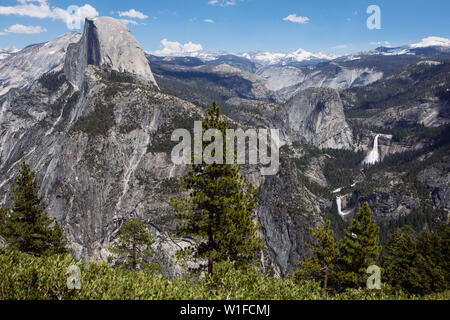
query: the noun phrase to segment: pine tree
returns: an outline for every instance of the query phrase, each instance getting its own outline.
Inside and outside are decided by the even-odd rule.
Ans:
[[[8,244],[4,238],[6,233],[6,224],[7,218],[10,214],[10,209],[6,207],[0,207],[0,251],[1,253],[2,249],[6,248]]]
[[[301,279],[313,279],[321,282],[326,293],[328,290],[329,278],[332,277],[335,271],[335,265],[338,254],[338,248],[334,238],[333,230],[330,229],[331,221],[328,219],[324,226],[317,227],[317,230],[311,228],[310,233],[314,240],[314,242],[308,242],[307,245],[311,249],[313,257],[297,263],[301,268],[296,271],[296,276]]]
[[[178,200],[172,199],[174,206],[178,213],[178,218],[182,221],[178,228],[179,235],[196,237],[197,244],[194,248],[186,249],[180,253],[199,261],[201,271],[207,267],[208,274],[213,274],[213,263],[229,259],[235,262],[237,267],[247,265],[253,261],[257,252],[263,249],[263,241],[257,234],[259,226],[252,221],[252,212],[257,205],[256,191],[251,184],[247,185],[245,178],[240,172],[241,166],[230,164],[206,164],[203,160],[203,164],[190,164],[189,172],[185,178],[181,178],[182,187],[189,192],[189,197]],[[231,128],[226,120],[221,120],[219,107],[214,102],[211,108],[207,110],[207,115],[203,122],[203,132],[209,129],[217,129],[225,136],[226,130]],[[200,263],[206,259],[208,264]],[[226,155],[225,146],[222,154]],[[203,151],[207,145],[203,143]]]
[[[379,228],[372,216],[372,212],[367,202],[365,202],[357,214],[356,218],[352,220],[352,224],[345,231],[344,237],[339,244],[340,260],[340,270],[338,273],[339,279],[344,287],[361,287],[365,285],[368,275],[366,272],[368,266],[376,264],[382,248],[379,245]]]
[[[415,272],[411,269],[411,265],[416,255],[416,244],[413,236],[413,232],[412,228],[408,226],[405,226],[396,230],[391,235],[389,241],[383,250],[382,257],[382,262],[385,269],[387,280],[393,287],[405,289],[409,292],[410,286],[405,282],[414,281],[416,280],[411,278]]]
[[[7,218],[10,214],[10,209],[6,207],[0,207],[0,236],[5,236],[6,230],[6,224]]]
[[[146,257],[155,253],[151,248],[151,245],[155,242],[150,232],[148,231],[144,222],[137,218],[133,218],[126,221],[124,225],[118,230],[118,241],[108,250],[117,257],[116,265],[121,265],[129,269],[136,271],[138,268],[143,269],[149,269],[154,270],[159,268],[159,266],[147,262]]]
[[[421,252],[421,246],[434,250],[439,250],[439,248],[431,248],[433,235],[426,231],[420,235],[421,240],[417,241],[414,237],[414,230],[409,226],[405,226],[400,229],[398,229],[392,234],[388,243],[383,250],[382,259],[385,270],[387,280],[394,288],[398,288],[413,294],[428,294],[437,291],[441,291],[445,289],[444,272],[440,267],[435,264],[429,255],[432,251]]]
[[[14,180],[10,197],[14,203],[13,207],[5,217],[5,226],[3,231],[9,243],[11,248],[15,249],[38,256],[62,253],[67,252],[66,246],[67,240],[62,229],[57,223],[55,219],[47,216],[43,208],[42,200],[44,196],[38,196],[40,188],[35,179],[35,174],[26,163],[22,163],[19,174]]]
[[[450,225],[442,225],[433,233],[425,229],[417,236],[417,249],[420,254],[425,257],[429,257],[435,267],[441,269],[441,273],[444,278],[444,282],[440,283],[442,288],[450,289]],[[437,286],[434,290],[438,290]]]

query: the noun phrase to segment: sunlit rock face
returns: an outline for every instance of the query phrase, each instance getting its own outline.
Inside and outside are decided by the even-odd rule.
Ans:
[[[346,122],[342,102],[337,91],[329,88],[311,88],[300,92],[285,104],[288,119],[289,135],[292,140],[303,140],[320,148],[346,149],[350,149],[353,143],[352,131]]]
[[[126,26],[119,20],[108,17],[103,17],[94,19],[86,19],[84,31],[83,35],[79,42],[70,46],[68,50],[67,57],[64,68],[69,81],[78,88],[81,88],[84,78],[84,71],[88,65],[107,66],[116,71],[131,73],[157,86],[156,82],[144,53],[139,43],[134,37]]]

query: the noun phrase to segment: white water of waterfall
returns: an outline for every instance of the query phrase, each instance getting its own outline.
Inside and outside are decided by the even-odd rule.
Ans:
[[[339,188],[333,191],[331,192],[333,193],[337,193],[341,192],[342,188]]]
[[[380,157],[378,149],[378,141],[379,135],[376,135],[375,140],[374,138],[374,143],[372,151],[370,152],[364,160],[363,163],[366,164],[372,165],[380,161]]]
[[[342,202],[340,197],[339,196],[336,198],[336,202],[339,215],[344,216],[349,214],[351,212],[343,212],[342,209]]]

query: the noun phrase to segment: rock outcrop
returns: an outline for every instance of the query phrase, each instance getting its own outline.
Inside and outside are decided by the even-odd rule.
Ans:
[[[421,171],[419,175],[419,180],[431,189],[431,195],[436,206],[438,207],[445,208],[450,212],[450,174],[449,170],[450,166],[450,156],[448,156],[443,159],[443,161],[432,166],[430,166]]]
[[[352,131],[346,122],[342,102],[337,91],[333,89],[325,88],[311,88],[300,92],[286,103],[285,107],[287,114],[287,124],[290,136],[292,140],[298,140],[315,145],[320,148],[349,149],[352,147],[353,141]]]
[[[134,37],[126,26],[121,21],[108,17],[102,17],[93,19],[86,19],[83,36],[78,43],[69,46],[65,63],[64,70],[69,82],[78,88],[82,88],[84,77],[84,73],[88,65],[103,66],[107,66],[113,70],[121,72],[127,72],[135,75],[145,81],[147,81],[157,86],[156,82],[144,53],[139,43]]]
[[[270,66],[259,70],[259,74],[266,79],[266,84],[269,89],[274,91],[274,96],[277,102],[285,102],[293,97],[299,92],[308,88],[330,88],[340,90],[355,87],[365,86],[378,80],[383,77],[383,72],[378,71],[365,67],[353,68],[341,66],[334,62],[323,68],[319,66],[308,68],[300,68],[289,66]]]

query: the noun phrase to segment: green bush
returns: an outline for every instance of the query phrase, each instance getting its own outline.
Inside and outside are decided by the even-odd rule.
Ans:
[[[33,299],[52,300],[156,300],[208,300],[213,299],[236,300],[297,300],[336,299],[340,300],[373,299],[450,299],[450,291],[423,297],[415,296],[408,296],[400,291],[396,291],[385,285],[383,289],[378,291],[362,290],[348,290],[338,295],[326,295],[318,283],[311,281],[296,282],[291,276],[284,279],[272,277],[262,274],[256,266],[251,266],[246,269],[235,269],[232,262],[224,262],[216,265],[214,275],[205,279],[195,281],[187,278],[179,278],[170,280],[159,274],[155,274],[148,271],[134,271],[121,268],[115,268],[105,263],[94,263],[84,264],[76,260],[70,255],[57,255],[46,257],[36,257],[23,253],[9,250],[0,254],[0,300],[29,300]],[[67,289],[67,269],[72,265],[79,266],[81,273],[81,290]]]

